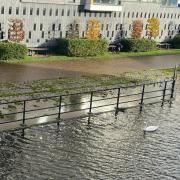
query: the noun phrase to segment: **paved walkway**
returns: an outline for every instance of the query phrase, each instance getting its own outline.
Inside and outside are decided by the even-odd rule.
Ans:
[[[164,68],[169,67],[173,67],[176,65],[180,64],[180,55],[165,55],[167,56],[135,57],[123,59],[119,59],[101,61],[101,60],[97,61],[93,60],[75,61],[67,61],[53,62],[31,63],[19,65],[0,64],[0,82],[18,81],[22,82],[25,81],[29,81],[41,79],[48,79],[62,77],[75,77],[84,74],[106,74],[117,75],[124,72],[131,71],[135,71],[147,69]]]

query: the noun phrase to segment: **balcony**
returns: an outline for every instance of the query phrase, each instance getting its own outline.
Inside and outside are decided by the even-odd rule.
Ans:
[[[117,12],[122,11],[122,7],[119,2],[119,0],[86,0],[85,9],[90,11],[94,11],[109,12]]]

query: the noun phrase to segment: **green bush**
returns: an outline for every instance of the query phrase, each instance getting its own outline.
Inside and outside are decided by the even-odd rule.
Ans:
[[[59,54],[67,55],[69,56],[82,57],[95,56],[105,54],[103,53],[107,52],[108,46],[108,44],[106,40],[98,40],[80,39],[59,39],[58,45],[58,49],[57,50]]]
[[[152,40],[148,39],[143,39],[145,38],[139,39],[127,38],[129,39],[123,39],[122,38],[121,43],[123,46],[122,51],[129,52],[144,52],[149,51],[156,50],[156,42]]]
[[[27,47],[24,45],[12,42],[4,41],[2,42],[0,42],[0,60],[16,59],[24,59],[24,58],[27,53]]]
[[[180,35],[176,35],[170,42],[172,44],[173,48],[180,49]]]

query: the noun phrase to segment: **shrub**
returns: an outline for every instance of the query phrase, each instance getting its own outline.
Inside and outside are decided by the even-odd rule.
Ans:
[[[175,48],[180,49],[180,35],[176,35],[170,42],[172,44],[173,48]]]
[[[24,58],[27,53],[27,47],[24,45],[16,43],[5,41],[1,42],[0,43],[0,60],[16,59],[24,59]]]
[[[144,52],[154,50],[156,49],[156,42],[152,40],[148,39],[143,39],[145,38],[139,39],[127,38],[129,39],[123,39],[122,38],[121,43],[123,46],[122,51],[129,52]]]
[[[98,40],[80,39],[59,39],[58,46],[58,50],[57,50],[59,54],[61,54],[71,56],[82,57],[95,56],[104,54],[107,50],[108,46],[108,44],[106,40]]]

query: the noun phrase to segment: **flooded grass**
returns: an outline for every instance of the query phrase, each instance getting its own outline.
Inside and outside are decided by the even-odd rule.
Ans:
[[[117,76],[109,75],[92,75],[90,76],[84,75],[74,78],[69,77],[47,80],[39,80],[30,82],[22,83],[1,83],[0,86],[0,99],[3,100],[10,100],[19,99],[27,97],[33,97],[46,96],[60,94],[65,94],[75,92],[79,92],[86,91],[99,88],[103,88],[116,86],[124,84],[135,84],[147,81],[147,82],[151,81],[160,80],[171,78],[173,74],[173,70],[171,69],[163,69],[161,70],[140,71],[134,72],[128,72],[121,74]]]

